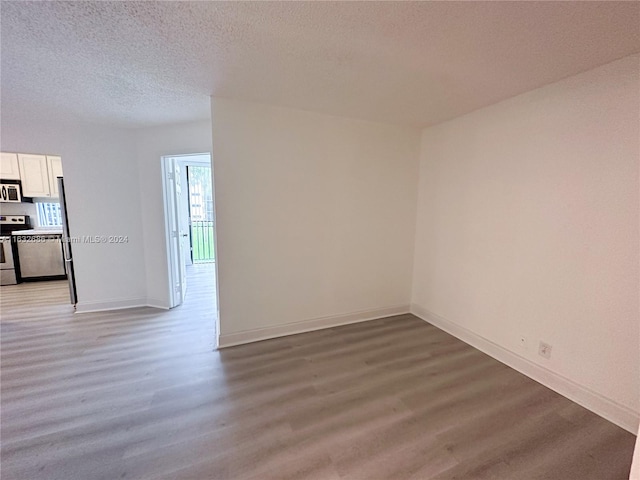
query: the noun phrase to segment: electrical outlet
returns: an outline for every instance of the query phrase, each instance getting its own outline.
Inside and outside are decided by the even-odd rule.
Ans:
[[[552,346],[542,341],[540,341],[539,348],[538,352],[540,356],[542,356],[548,359],[550,359],[552,348]]]

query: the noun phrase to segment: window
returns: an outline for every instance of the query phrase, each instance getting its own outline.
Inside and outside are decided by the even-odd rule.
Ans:
[[[38,223],[40,227],[53,227],[62,226],[62,219],[60,207],[60,203],[50,203],[36,202],[37,208]]]

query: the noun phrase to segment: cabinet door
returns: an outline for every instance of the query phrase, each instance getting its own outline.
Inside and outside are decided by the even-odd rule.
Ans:
[[[0,179],[20,180],[20,174],[18,164],[18,159],[17,154],[13,153],[6,153],[2,152],[0,158]]]
[[[18,154],[19,165],[22,183],[22,195],[25,197],[50,197],[50,193],[49,180],[46,155],[38,155]]]
[[[47,156],[47,161],[49,184],[50,192],[52,197],[59,198],[57,177],[62,177],[63,175],[61,157],[57,156]]]

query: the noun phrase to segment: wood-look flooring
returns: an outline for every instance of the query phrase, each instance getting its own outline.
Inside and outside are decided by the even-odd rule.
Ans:
[[[610,423],[421,320],[408,315],[302,334],[218,351],[213,350],[215,310],[211,266],[191,268],[186,304],[169,312],[145,308],[117,312],[74,315],[68,301],[65,281],[2,287],[1,414],[1,479],[20,479],[195,479],[495,479],[622,480],[628,477],[635,437]]]

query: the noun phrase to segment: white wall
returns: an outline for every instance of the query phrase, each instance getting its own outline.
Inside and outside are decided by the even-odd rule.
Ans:
[[[21,119],[2,116],[1,147],[3,151],[57,154],[62,156],[72,235],[127,235],[130,241],[125,244],[78,244],[73,246],[79,298],[78,311],[84,310],[145,305],[169,307],[169,287],[165,241],[160,158],[164,155],[211,152],[211,123],[207,121],[134,130],[113,128],[83,123],[71,124],[27,118]]]
[[[419,148],[419,130],[329,116],[304,111],[222,99],[212,99],[213,147],[217,233],[221,345],[236,343],[300,330],[408,309],[412,266]]]
[[[555,373],[588,392],[601,396],[636,419],[639,406],[639,178],[639,57],[635,55],[511,99],[423,131],[413,292],[414,311],[440,318]],[[536,354],[540,339],[553,345],[550,361]],[[526,337],[526,350],[519,346],[520,336]]]
[[[133,131],[92,125],[60,123],[53,119],[45,121],[32,119],[2,116],[1,150],[30,153],[58,154],[62,157],[68,203],[70,229],[72,236],[123,235],[128,237],[128,242],[116,244],[80,243],[73,245],[74,260],[78,292],[78,310],[136,305],[146,303],[145,272],[140,205],[138,187],[138,172],[135,166],[135,147]]]
[[[28,215],[30,218],[31,226],[34,228],[38,227],[37,211],[36,204],[32,203],[21,202],[19,203],[4,203],[0,204],[0,211],[2,215]]]
[[[140,180],[139,185],[139,200],[143,221],[144,255],[146,267],[147,302],[151,305],[166,308],[170,306],[168,269],[164,221],[161,163],[162,156],[211,152],[211,121],[200,121],[191,123],[139,129],[135,131],[137,163]]]

